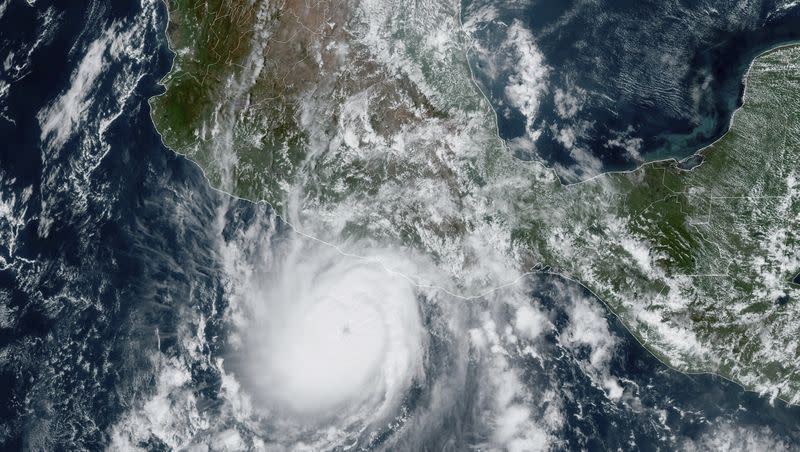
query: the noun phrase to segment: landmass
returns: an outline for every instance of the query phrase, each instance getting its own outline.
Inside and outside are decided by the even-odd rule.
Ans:
[[[285,1],[281,3],[169,0],[168,38],[175,53],[174,66],[163,82],[167,93],[152,100],[152,115],[166,145],[198,163],[213,186],[245,199],[267,202],[298,231],[346,248],[348,243],[368,241],[410,250],[433,264],[431,275],[413,275],[421,283],[435,283],[467,299],[503,303],[491,290],[532,272],[548,272],[575,280],[596,294],[647,348],[667,364],[686,372],[714,372],[762,393],[800,404],[800,287],[791,281],[798,273],[800,118],[800,46],[779,47],[756,58],[748,74],[744,103],[724,138],[697,153],[703,161],[690,167],[674,160],[653,162],[629,172],[607,174],[565,187],[543,162],[515,160],[497,134],[494,112],[473,80],[467,58],[470,28],[461,23],[458,3]]]

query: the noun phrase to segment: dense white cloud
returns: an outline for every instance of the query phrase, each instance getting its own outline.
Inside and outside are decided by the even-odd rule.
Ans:
[[[243,325],[243,352],[247,357],[243,377],[259,401],[303,417],[338,417],[362,409],[371,417],[379,417],[396,404],[413,379],[421,374],[424,351],[424,339],[415,289],[407,279],[389,273],[375,261],[343,256],[333,249],[306,241],[296,243],[274,270],[247,287],[243,297],[248,318]]]
[[[535,44],[532,34],[523,24],[516,20],[508,27],[506,39],[501,46],[501,50],[508,59],[507,64],[511,71],[504,92],[509,102],[525,116],[528,131],[532,132],[542,98],[548,89],[547,81],[550,69],[545,63],[544,57]]]

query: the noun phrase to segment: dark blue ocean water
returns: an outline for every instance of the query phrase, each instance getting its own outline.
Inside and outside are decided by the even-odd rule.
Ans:
[[[0,19],[0,59],[13,52],[12,66],[2,68],[2,78],[10,87],[0,102],[0,204],[0,345],[0,450],[100,450],[109,444],[112,426],[157,389],[159,369],[149,357],[155,352],[188,359],[177,328],[180,317],[192,311],[206,314],[205,344],[190,370],[200,409],[216,415],[221,377],[208,362],[222,355],[226,330],[222,315],[226,302],[221,259],[215,246],[270,212],[267,207],[230,199],[211,189],[196,165],[164,148],[150,118],[147,99],[161,91],[157,82],[169,68],[171,57],[163,32],[166,16],[163,5],[149,12],[138,2],[94,2],[66,7],[59,3],[11,1]],[[548,354],[541,360],[523,361],[525,384],[534,389],[547,382],[559,387],[566,419],[562,437],[564,449],[581,445],[591,450],[679,448],[682,440],[700,438],[721,421],[746,429],[769,427],[769,434],[789,444],[800,444],[800,409],[758,396],[720,378],[708,375],[688,376],[665,367],[643,349],[612,315],[606,314],[608,325],[617,341],[609,371],[626,379],[625,390],[641,402],[635,406],[609,400],[579,364],[584,352],[559,346],[558,334],[568,326],[567,299],[557,280],[541,279],[533,296],[553,315],[557,328],[546,337]],[[145,22],[155,14],[157,19],[130,37],[132,45],[103,65],[63,144],[53,146],[52,137],[42,137],[40,113],[68,90],[89,48],[111,29],[113,38]],[[470,407],[475,392],[464,387],[462,410],[443,422],[439,431],[430,432],[430,443],[460,449],[477,439],[469,429],[482,421]],[[164,442],[155,435],[138,445],[149,450],[165,450]],[[97,117],[110,118],[116,107],[119,114],[103,131]],[[118,93],[125,81],[133,93],[124,99]],[[144,57],[135,61],[124,58],[142,48]],[[222,225],[218,216],[221,205],[226,206]],[[432,353],[431,360],[447,360]],[[425,393],[409,397],[424,400]]]
[[[0,450],[101,450],[109,441],[108,427],[153,385],[153,368],[145,354],[157,348],[157,327],[163,351],[174,348],[174,321],[183,309],[202,309],[218,300],[217,259],[208,247],[214,230],[209,226],[218,197],[209,188],[196,166],[164,148],[150,120],[147,99],[159,90],[155,82],[168,70],[170,58],[162,35],[149,28],[136,44],[144,47],[147,59],[129,69],[142,75],[117,118],[101,136],[92,118],[118,100],[112,83],[137,79],[119,76],[120,67],[104,67],[74,128],[74,134],[63,145],[50,150],[42,143],[37,113],[70,87],[70,81],[88,48],[117,20],[123,30],[142,20],[139,2],[91,2],[81,3],[37,2],[34,8],[21,1],[11,1],[0,19],[0,55],[14,54],[13,63],[25,66],[19,75],[5,69],[0,78],[12,84],[2,102],[7,120],[0,119],[0,194],[4,201],[16,198],[9,215],[20,219],[18,228],[0,219],[0,252],[5,264],[0,267],[0,301],[3,319],[0,336]],[[81,164],[109,150],[91,173],[82,171]],[[159,7],[159,22],[164,25],[164,7]],[[20,200],[27,188],[31,193],[26,201]],[[13,242],[9,232],[17,229]],[[52,224],[44,234],[44,223]]]
[[[752,2],[695,0],[595,1],[572,0],[557,2],[534,0],[503,2],[468,0],[464,3],[464,20],[478,22],[477,42],[489,53],[471,52],[471,62],[477,78],[498,112],[500,136],[508,140],[531,135],[524,115],[510,104],[506,89],[513,68],[492,68],[491,63],[508,50],[502,47],[508,26],[516,22],[529,31],[549,70],[546,91],[541,95],[532,128],[541,132],[535,144],[514,148],[515,153],[523,159],[538,155],[551,164],[557,164],[559,174],[565,182],[574,182],[604,171],[630,169],[647,160],[686,157],[717,139],[727,130],[733,111],[741,104],[744,74],[755,56],[773,47],[800,39],[800,5],[774,0],[761,0]],[[577,100],[578,111],[568,117],[558,112],[559,93],[573,95]],[[580,159],[580,149],[598,159],[596,169]],[[564,128],[574,132],[575,139],[566,143],[557,138]],[[493,8],[492,20],[481,20],[479,12]],[[634,157],[624,149],[624,145],[635,146],[639,155]]]
[[[591,379],[577,366],[568,364],[572,359],[588,359],[586,354],[564,351],[557,338],[568,325],[569,318],[564,308],[567,304],[559,280],[548,278],[538,281],[539,290],[534,294],[554,314],[556,329],[548,338],[554,349],[542,363],[531,359],[527,366],[532,379],[549,378],[560,382],[565,393],[570,394],[565,405],[569,426],[564,433],[569,449],[584,448],[588,450],[633,450],[686,449],[686,442],[672,442],[669,437],[688,438],[702,449],[711,448],[711,444],[702,445],[711,425],[726,424],[756,432],[765,427],[769,429],[767,436],[792,448],[800,444],[800,407],[787,405],[780,401],[771,401],[718,376],[707,374],[688,375],[668,368],[640,345],[614,315],[606,311],[605,317],[611,334],[620,340],[609,366],[610,374],[620,376],[626,392],[622,402],[612,402],[604,396],[602,390],[592,385]],[[589,297],[588,291],[579,290],[583,295]],[[631,438],[637,446],[631,446]]]

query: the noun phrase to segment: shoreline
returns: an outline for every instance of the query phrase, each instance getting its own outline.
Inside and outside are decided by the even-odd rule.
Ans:
[[[715,371],[688,371],[677,368],[664,361],[659,355],[655,353],[634,334],[615,309],[612,309],[604,298],[598,296],[580,281],[567,274],[547,271],[531,271],[522,273],[518,278],[492,287],[477,294],[469,295],[460,295],[442,287],[417,283],[413,277],[395,271],[380,262],[386,271],[399,274],[408,279],[417,287],[439,290],[446,294],[462,300],[474,300],[501,289],[518,283],[522,280],[536,274],[556,276],[576,283],[586,290],[602,303],[607,311],[619,320],[624,329],[649,353],[668,368],[686,375],[714,375],[740,386],[744,390],[762,396],[766,394],[750,388],[741,383]],[[256,205],[262,204],[271,210],[279,220],[300,236],[332,247],[343,256],[361,259],[370,259],[366,257],[348,253],[337,245],[305,233],[288,221],[285,216],[275,208],[272,202],[265,200],[255,200],[241,197],[213,184],[200,164],[186,154],[178,152],[167,146],[152,114],[151,101],[166,94],[166,86],[163,82],[173,70],[177,54],[173,48],[168,33],[170,14],[166,0],[162,0],[167,18],[163,31],[169,51],[173,56],[169,69],[158,80],[158,86],[165,87],[164,92],[150,97],[147,102],[150,109],[149,114],[163,147],[197,166],[211,189],[234,199],[252,203]],[[551,166],[539,161],[547,171],[551,172],[562,188],[567,189],[571,186],[581,184],[609,174],[624,174],[636,172],[648,165],[671,162],[675,164],[698,155],[704,155],[713,146],[729,134],[737,113],[745,106],[747,99],[747,84],[754,62],[765,55],[785,48],[800,47],[800,41],[778,45],[758,53],[751,60],[743,77],[742,102],[733,112],[724,133],[711,143],[696,150],[690,155],[682,159],[668,158],[642,162],[634,169],[603,172],[589,178],[572,183],[564,183]],[[523,164],[531,163],[513,156],[508,147],[508,141],[499,136],[498,114],[486,94],[477,83],[473,69],[469,62],[469,54],[473,45],[464,41],[461,36],[465,49],[465,55],[471,81],[476,90],[487,102],[488,107],[494,117],[494,133],[502,148],[515,160]],[[780,396],[773,397],[791,406],[800,406],[800,403],[793,403]],[[463,33],[463,23],[460,13],[457,21]],[[687,170],[677,169],[681,171],[692,171],[703,165],[701,163]]]

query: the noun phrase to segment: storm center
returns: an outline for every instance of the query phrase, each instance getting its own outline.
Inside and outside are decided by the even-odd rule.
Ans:
[[[281,412],[305,419],[321,419],[378,412],[397,403],[415,376],[421,372],[423,349],[423,328],[419,314],[415,289],[408,281],[387,272],[379,265],[316,249],[315,253],[293,253],[277,268],[278,272],[260,281],[248,293],[248,316],[243,336],[245,382],[258,405],[264,405],[269,412]]]

